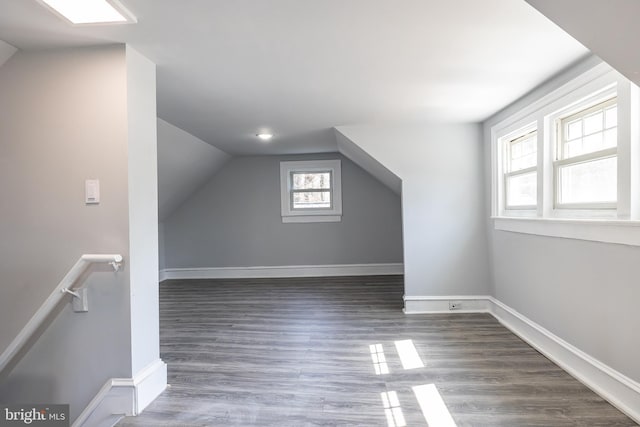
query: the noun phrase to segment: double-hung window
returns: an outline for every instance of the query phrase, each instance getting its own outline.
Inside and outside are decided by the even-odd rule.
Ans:
[[[503,145],[505,150],[504,181],[505,209],[535,209],[537,202],[537,134],[536,130],[527,130],[529,131],[520,132],[517,136],[507,139]]]
[[[314,160],[310,161],[288,161],[280,163],[281,193],[281,212],[283,222],[336,222],[341,220],[342,211],[341,188],[341,169],[340,160]]]
[[[601,63],[528,104],[510,116],[495,121],[489,119],[492,155],[492,212],[495,228],[501,230],[560,237],[628,244],[640,246],[640,89],[605,63]]]
[[[592,209],[615,209],[617,201],[617,99],[612,98],[558,120],[557,133],[556,161],[554,163],[555,191],[555,208]]]

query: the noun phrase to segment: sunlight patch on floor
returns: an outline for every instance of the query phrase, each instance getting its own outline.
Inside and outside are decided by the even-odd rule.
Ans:
[[[383,349],[382,344],[370,345],[370,350],[373,363],[376,375],[387,374],[389,373],[388,365],[387,364]]]
[[[452,417],[437,388],[434,384],[426,384],[412,387],[423,414],[427,422],[429,427],[457,427]]]
[[[402,365],[405,370],[418,368],[422,368],[425,366],[416,349],[412,339],[406,339],[408,340],[395,341],[396,349],[401,361]]]
[[[391,391],[387,392],[382,392],[381,397],[385,413],[389,427],[402,427],[406,426],[406,422],[399,401],[396,391]]]

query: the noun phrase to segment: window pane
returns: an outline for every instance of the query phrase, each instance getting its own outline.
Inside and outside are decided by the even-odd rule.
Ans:
[[[292,175],[292,183],[293,189],[329,189],[331,185],[331,172],[306,173],[300,172],[301,173],[295,172]]]
[[[602,131],[603,127],[603,115],[602,111],[595,113],[585,117],[584,120],[584,135],[588,135],[593,133]]]
[[[573,157],[579,155],[582,151],[582,141],[583,140],[580,139],[576,140],[565,143],[564,148],[564,157],[562,158],[568,158]]]
[[[513,143],[511,149],[511,157],[512,159],[516,159],[520,158],[521,154],[521,143]]]
[[[584,137],[582,141],[582,152],[585,153],[593,152],[601,150],[603,147],[603,133],[596,133],[591,135]]]
[[[316,191],[314,192],[296,192],[292,193],[293,199],[293,209],[312,209],[331,208],[331,191]]]
[[[613,106],[605,110],[605,128],[609,128],[617,126],[617,106]]]
[[[533,133],[524,137],[520,137],[509,142],[510,145],[507,172],[513,172],[535,166],[537,162],[537,140],[536,133]]]
[[[578,121],[569,122],[566,128],[567,129],[566,134],[566,139],[571,140],[582,137],[582,121],[580,120],[576,120]]]
[[[507,206],[512,207],[537,205],[537,173],[534,172],[507,177],[506,187],[507,199]]]
[[[617,147],[617,128],[614,127],[614,128],[606,130],[604,133],[604,139],[603,148]]]
[[[530,167],[535,166],[537,162],[537,153],[534,152],[523,156],[520,160],[521,160],[521,163],[522,169]]]
[[[533,137],[531,137],[526,139],[521,142],[522,148],[522,155],[526,155],[537,152],[536,151],[536,142]]]
[[[563,166],[559,168],[560,188],[560,203],[584,203],[615,202],[617,199],[617,157],[610,157],[608,158],[595,160],[587,162]]]

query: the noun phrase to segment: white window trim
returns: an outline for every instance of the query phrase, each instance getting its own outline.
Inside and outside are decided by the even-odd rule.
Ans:
[[[508,118],[491,127],[491,214],[495,229],[530,234],[640,246],[640,90],[633,84],[605,63],[601,63],[569,82],[522,109]],[[618,101],[618,196],[617,209],[555,209],[554,172],[556,127],[556,120],[578,105],[584,105],[589,99],[606,96],[608,91],[615,91]],[[504,162],[501,141],[526,127],[536,127],[538,134],[538,203],[534,209],[505,209],[504,194]]]
[[[281,161],[280,163],[281,207],[282,223],[288,223],[331,222],[340,222],[342,217],[341,168],[341,161],[337,159],[335,160]],[[317,209],[293,210],[291,203],[291,178],[293,172],[325,172],[330,170],[332,179],[331,186],[331,194],[332,208],[328,209]]]

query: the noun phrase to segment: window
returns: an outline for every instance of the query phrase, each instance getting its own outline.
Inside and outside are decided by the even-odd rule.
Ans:
[[[554,90],[546,93],[510,116],[503,115],[499,120],[489,119],[486,125],[490,131],[492,168],[492,215],[496,229],[523,233],[636,245],[640,247],[640,89],[605,63],[600,63]]]
[[[290,190],[291,194],[291,206],[292,210],[306,209],[331,209],[332,205],[331,194],[332,190],[331,186],[332,176],[332,171],[306,172],[297,172],[293,171],[290,176],[291,186]]]
[[[555,198],[555,207],[560,208],[593,209],[615,209],[617,200],[617,100],[613,98],[558,120],[558,139],[556,159],[554,163],[554,175],[556,179]]]
[[[528,131],[521,132],[514,138],[509,138],[504,142],[505,154],[504,178],[505,198],[505,209],[528,209],[535,208],[537,204],[537,133],[534,129]]]
[[[283,222],[336,222],[341,220],[342,211],[341,192],[341,167],[340,160],[316,160],[312,161],[293,161],[280,163],[281,192],[281,213]]]

